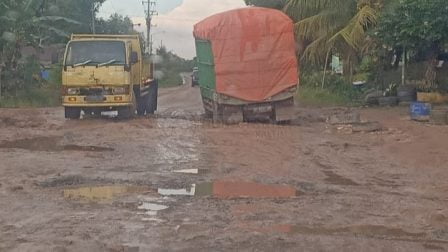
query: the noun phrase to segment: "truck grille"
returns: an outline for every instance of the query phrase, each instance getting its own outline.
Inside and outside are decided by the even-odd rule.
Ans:
[[[83,96],[95,96],[108,95],[112,95],[112,89],[110,88],[81,88],[80,91],[80,95]]]

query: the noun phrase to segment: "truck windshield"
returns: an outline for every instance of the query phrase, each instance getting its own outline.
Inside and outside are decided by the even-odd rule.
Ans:
[[[65,64],[68,66],[97,65],[105,64],[110,65],[124,65],[126,62],[126,58],[125,43],[118,41],[77,41],[75,42],[71,42],[68,48]]]

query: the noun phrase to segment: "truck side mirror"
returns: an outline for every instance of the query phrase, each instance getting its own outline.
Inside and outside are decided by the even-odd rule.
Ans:
[[[131,52],[131,57],[130,62],[131,64],[135,64],[139,62],[139,60],[138,53],[136,52]]]

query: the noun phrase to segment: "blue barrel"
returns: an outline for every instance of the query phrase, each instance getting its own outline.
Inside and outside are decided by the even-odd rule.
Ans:
[[[411,118],[412,120],[423,121],[428,121],[430,118],[431,112],[431,108],[432,110],[431,104],[427,103],[417,102],[412,102],[410,106],[410,112]]]

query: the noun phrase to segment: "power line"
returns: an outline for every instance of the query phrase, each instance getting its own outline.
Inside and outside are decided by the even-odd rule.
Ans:
[[[166,20],[182,21],[192,21],[196,22],[200,21],[200,19],[186,18],[176,18],[170,17],[161,16],[157,17],[157,19]]]
[[[147,53],[152,54],[152,50],[151,33],[152,21],[153,17],[158,15],[158,13],[155,9],[156,5],[156,1],[150,0],[145,0],[147,1],[142,1],[143,6],[145,6],[146,21],[147,31],[147,36],[146,47]]]

